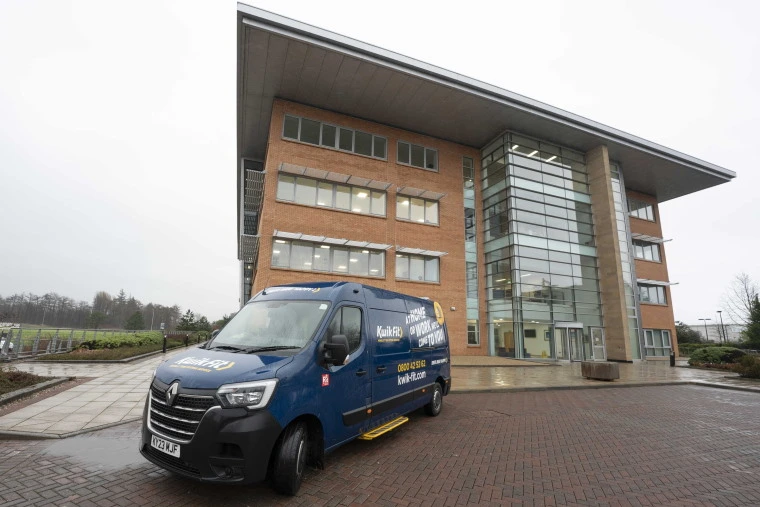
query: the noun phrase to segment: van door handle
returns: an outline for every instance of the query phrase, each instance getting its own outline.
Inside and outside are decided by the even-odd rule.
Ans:
[[[367,372],[367,371],[363,369],[360,369],[356,371],[356,375],[359,376],[363,376],[368,373]]]
[[[386,369],[386,367],[384,366],[378,366],[376,370],[377,373],[383,373]]]

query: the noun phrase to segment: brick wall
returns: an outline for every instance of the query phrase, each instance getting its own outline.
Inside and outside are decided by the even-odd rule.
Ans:
[[[678,355],[673,308],[670,287],[665,287],[667,305],[641,303],[641,329],[663,329],[670,330],[673,347]],[[626,191],[628,198],[632,198],[652,204],[654,208],[656,221],[652,222],[634,217],[630,217],[631,232],[662,238],[662,232],[661,217],[655,197],[631,191]],[[636,278],[665,281],[669,281],[665,248],[665,244],[660,244],[661,262],[657,262],[635,259]]]
[[[467,156],[475,159],[477,175],[479,171],[479,151],[472,148],[311,107],[277,99],[273,107],[265,168],[266,172],[262,215],[260,223],[260,251],[256,275],[253,284],[253,294],[270,285],[321,280],[332,281],[354,281],[417,296],[424,296],[438,301],[444,310],[449,331],[452,354],[486,354],[487,346],[467,348],[462,157]],[[274,229],[284,231],[393,245],[386,253],[385,278],[348,276],[317,272],[297,271],[270,267]],[[386,217],[378,217],[276,201],[278,167],[282,162],[392,183],[387,191]],[[387,137],[387,161],[300,143],[282,138],[282,122],[285,114],[308,118]],[[400,221],[395,218],[396,188],[408,186],[446,194],[439,202],[439,226]],[[397,246],[448,252],[440,260],[440,283],[395,280],[395,250]],[[439,172],[434,172],[395,163],[398,139],[438,150]],[[481,343],[485,342],[486,333],[481,333]],[[483,226],[480,217],[477,225]]]

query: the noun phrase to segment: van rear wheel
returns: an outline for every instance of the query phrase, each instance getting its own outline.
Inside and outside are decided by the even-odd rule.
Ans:
[[[302,422],[288,426],[283,435],[274,460],[272,470],[272,480],[274,489],[281,494],[295,495],[299,489],[303,478],[308,451],[308,435],[306,425]]]
[[[435,416],[439,415],[442,409],[443,400],[442,391],[441,385],[437,382],[433,384],[433,392],[431,401],[425,405],[425,412],[430,416]]]

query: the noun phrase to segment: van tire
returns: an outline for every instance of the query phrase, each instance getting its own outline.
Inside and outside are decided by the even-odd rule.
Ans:
[[[435,382],[432,388],[433,392],[431,401],[424,406],[427,415],[434,417],[439,415],[442,409],[443,403],[442,389],[439,383]]]
[[[272,468],[272,481],[274,489],[279,493],[292,496],[296,494],[300,487],[304,473],[308,456],[308,434],[306,426],[303,422],[298,422],[287,427],[281,438],[280,444],[275,455]]]

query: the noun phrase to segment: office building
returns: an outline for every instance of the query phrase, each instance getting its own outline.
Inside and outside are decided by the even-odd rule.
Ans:
[[[444,307],[454,355],[484,355],[551,360],[605,359],[623,361],[667,357],[677,345],[659,203],[730,181],[735,175],[732,171],[506,90],[383,49],[262,10],[238,4],[238,213],[241,302],[270,285],[315,280],[355,281],[436,300]]]

